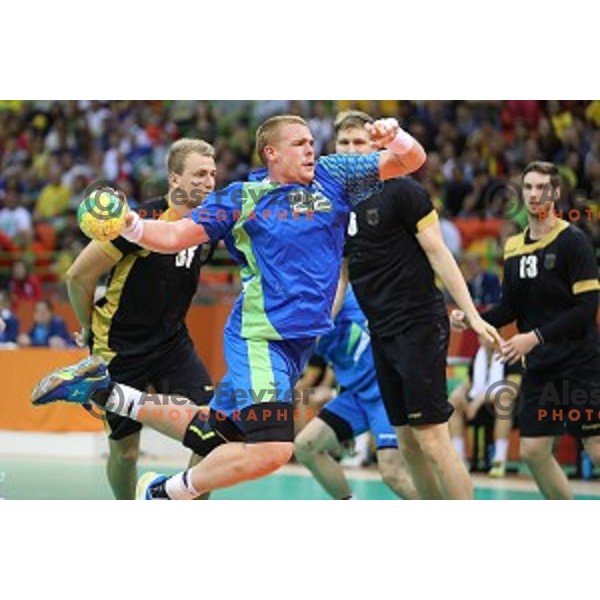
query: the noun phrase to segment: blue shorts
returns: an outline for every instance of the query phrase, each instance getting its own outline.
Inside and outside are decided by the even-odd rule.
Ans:
[[[353,394],[350,390],[345,390],[327,404],[319,413],[319,417],[329,425],[334,430],[339,441],[343,442],[370,430],[374,436],[377,449],[394,448],[398,447],[397,437],[394,429],[390,423],[382,400],[380,396],[375,400],[370,393],[367,400],[363,394]],[[375,391],[379,394],[378,387]]]
[[[244,339],[227,327],[224,336],[225,361],[228,369],[222,381],[216,386],[210,407],[218,416],[229,419],[244,433],[247,425],[239,414],[252,407],[264,409],[266,403],[283,403],[287,406],[293,404],[294,398],[295,386],[314,350],[315,344],[314,338],[274,341],[266,340]]]

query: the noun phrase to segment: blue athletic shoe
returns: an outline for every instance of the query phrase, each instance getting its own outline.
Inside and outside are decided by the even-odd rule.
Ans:
[[[150,488],[155,485],[163,482],[169,477],[162,475],[160,475],[154,472],[147,472],[139,478],[136,488],[136,500],[157,500],[150,495]]]
[[[43,405],[58,401],[63,401],[83,405],[89,405],[91,394],[99,389],[107,388],[112,384],[105,361],[100,356],[91,356],[72,366],[57,370],[41,379],[32,392],[32,404],[37,405]]]

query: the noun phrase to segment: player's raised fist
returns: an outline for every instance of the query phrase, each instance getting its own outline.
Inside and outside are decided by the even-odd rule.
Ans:
[[[393,141],[400,129],[398,122],[395,118],[387,118],[383,119],[380,119],[371,124],[369,123],[365,124],[365,128],[369,134],[371,142],[376,148],[383,148]]]

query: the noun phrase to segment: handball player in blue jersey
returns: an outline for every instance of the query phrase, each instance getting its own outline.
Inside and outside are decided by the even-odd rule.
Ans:
[[[416,491],[398,448],[397,436],[388,418],[377,381],[366,318],[360,309],[351,287],[348,286],[342,307],[335,320],[335,328],[319,339],[315,352],[333,368],[339,388],[338,393],[295,438],[295,454],[297,459],[308,468],[323,487],[333,499],[352,499],[352,493],[343,469],[330,453],[339,450],[341,444],[351,440],[362,433],[371,431],[375,441],[378,469],[385,484],[402,499],[416,499]]]
[[[139,482],[139,496],[145,498],[192,499],[206,492],[265,476],[288,462],[293,452],[293,392],[295,384],[315,346],[315,338],[332,330],[331,309],[339,275],[349,210],[379,188],[380,181],[413,172],[423,164],[426,155],[420,144],[398,126],[396,119],[379,120],[369,126],[370,140],[383,151],[362,156],[338,155],[315,159],[313,136],[304,120],[296,116],[277,116],[260,125],[256,135],[257,151],[266,167],[264,177],[245,183],[236,183],[210,195],[192,217],[175,223],[142,220],[131,211],[123,237],[152,251],[171,253],[209,241],[223,239],[242,268],[243,290],[225,327],[224,342],[227,373],[215,392],[209,414],[194,405],[161,397],[153,403],[141,391],[111,382],[104,366],[95,358],[45,377],[32,393],[35,405],[60,400],[80,403],[92,401],[106,410],[137,420],[179,440],[199,454],[207,454],[202,445],[205,438],[224,440],[199,465],[169,478],[147,474]],[[162,409],[165,418],[156,417]]]

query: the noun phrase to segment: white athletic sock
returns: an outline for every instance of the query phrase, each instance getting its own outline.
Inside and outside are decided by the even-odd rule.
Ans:
[[[116,384],[113,389],[104,407],[107,411],[136,420],[137,418],[144,392],[124,384]]]
[[[507,460],[509,444],[509,440],[505,438],[500,438],[495,441],[494,461],[506,462]]]
[[[365,463],[368,459],[370,440],[370,436],[369,432],[365,432],[355,438],[355,452],[360,458]]]
[[[165,482],[165,490],[170,499],[175,500],[192,500],[201,495],[200,492],[197,491],[192,484],[190,475],[188,470],[173,476]]]
[[[461,459],[464,461],[466,457],[465,445],[465,441],[463,437],[459,436],[456,436],[452,438],[453,447],[454,446]]]

